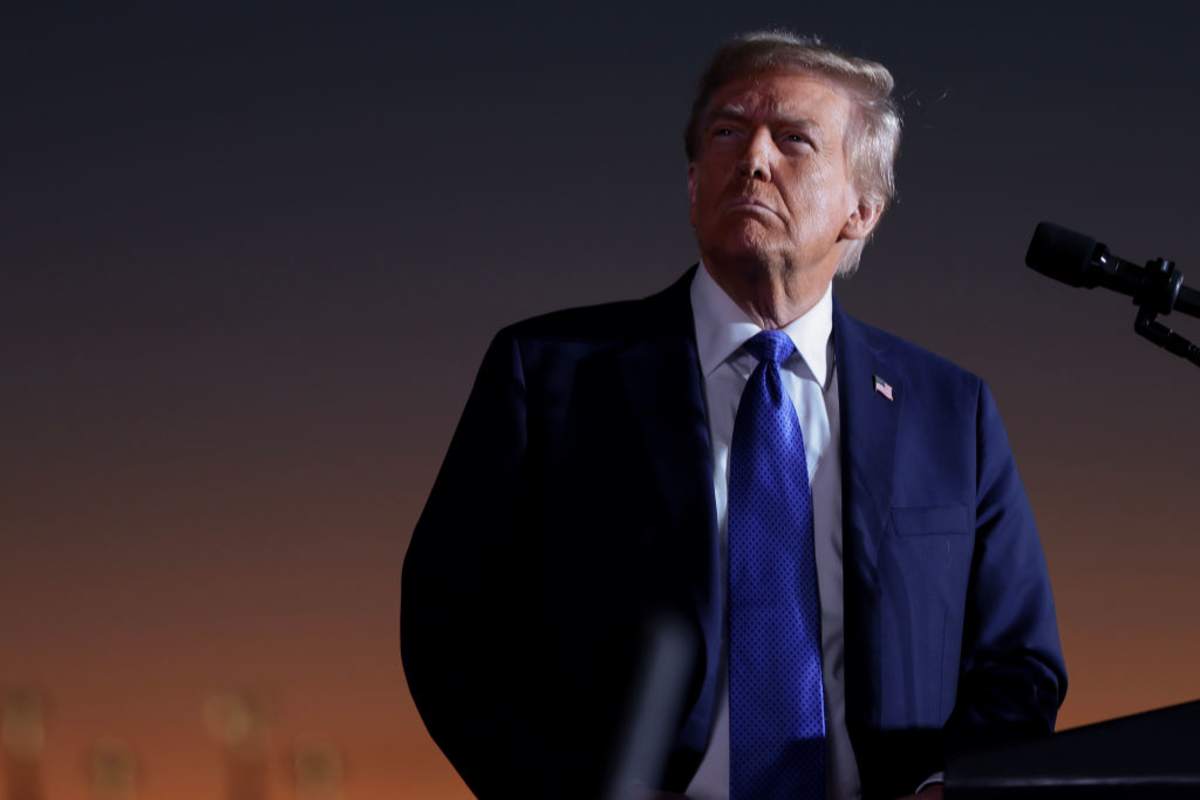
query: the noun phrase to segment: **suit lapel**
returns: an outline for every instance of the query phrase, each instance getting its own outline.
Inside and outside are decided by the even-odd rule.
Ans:
[[[893,369],[884,352],[871,342],[870,329],[845,314],[835,298],[834,305],[834,337],[840,405],[843,508],[843,560],[845,600],[846,706],[848,726],[853,739],[858,728],[879,722],[870,716],[878,713],[880,685],[879,662],[880,655],[878,558],[882,539],[889,526],[898,424],[905,399],[904,376]],[[875,386],[877,377],[891,387],[891,400]]]
[[[718,574],[718,546],[712,482],[712,457],[703,380],[695,340],[689,287],[695,271],[694,267],[666,291],[646,301],[648,334],[630,343],[617,355],[625,395],[644,444],[644,453],[652,463],[666,521],[654,550],[671,559],[662,579],[677,588],[666,596],[682,604],[676,609],[698,628],[700,648],[684,707],[689,712],[681,727],[679,745],[667,765],[666,786],[687,782],[703,754],[715,708],[715,691],[719,664],[724,586]]]

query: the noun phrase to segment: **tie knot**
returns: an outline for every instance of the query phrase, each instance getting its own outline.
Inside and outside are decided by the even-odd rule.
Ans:
[[[742,345],[751,354],[760,362],[769,361],[777,365],[788,359],[795,351],[795,347],[791,339],[786,333],[777,330],[761,331]]]

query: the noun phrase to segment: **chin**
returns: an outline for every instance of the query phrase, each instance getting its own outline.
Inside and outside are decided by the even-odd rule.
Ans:
[[[702,248],[704,252],[712,253],[716,257],[728,262],[768,266],[779,259],[780,249],[769,237],[763,235],[764,231],[760,229],[756,231],[748,230],[727,233],[708,247]]]

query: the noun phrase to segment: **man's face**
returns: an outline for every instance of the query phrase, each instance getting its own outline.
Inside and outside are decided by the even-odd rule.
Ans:
[[[821,282],[832,279],[848,239],[860,238],[870,230],[859,231],[858,197],[847,171],[844,140],[852,108],[850,98],[824,77],[808,73],[780,71],[760,74],[728,83],[714,94],[700,128],[696,158],[689,166],[690,218],[706,261],[776,265],[802,270]]]

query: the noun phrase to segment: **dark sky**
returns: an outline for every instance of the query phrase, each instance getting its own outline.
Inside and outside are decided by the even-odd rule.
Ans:
[[[687,217],[681,132],[698,72],[728,34],[785,25],[888,65],[905,115],[897,202],[866,251],[859,275],[835,288],[850,312],[943,354],[987,378],[1000,403],[1050,560],[1072,686],[1060,723],[1072,725],[1200,696],[1196,525],[1190,520],[1196,490],[1198,371],[1134,336],[1128,299],[1059,286],[1022,266],[1032,227],[1043,218],[1092,234],[1133,262],[1164,255],[1198,276],[1200,15],[1183,4],[802,5],[797,3],[552,6],[278,5],[111,3],[104,10],[41,6],[0,19],[0,380],[4,474],[0,494],[0,686],[41,686],[54,703],[46,772],[56,798],[82,797],[79,754],[99,736],[124,737],[148,765],[144,797],[211,796],[220,764],[199,720],[206,692],[249,684],[274,697],[277,750],[310,736],[337,741],[355,766],[349,796],[465,796],[420,726],[403,683],[396,642],[400,560],[489,337],[503,324],[544,310],[653,293],[697,259]],[[1200,321],[1170,317],[1166,322],[1200,340]]]

